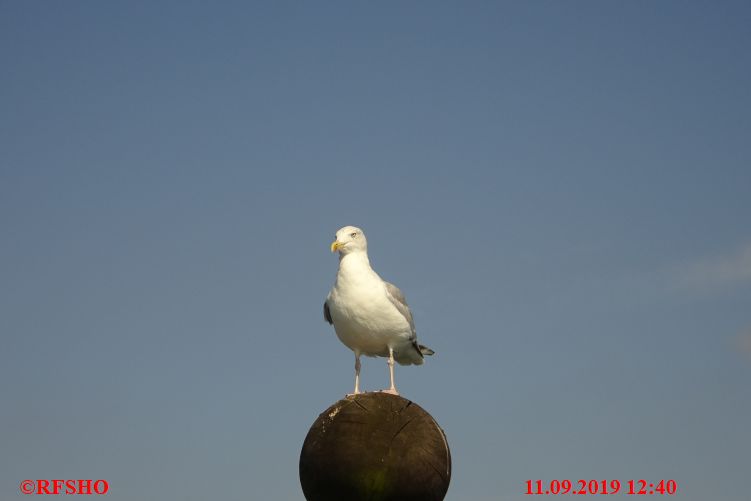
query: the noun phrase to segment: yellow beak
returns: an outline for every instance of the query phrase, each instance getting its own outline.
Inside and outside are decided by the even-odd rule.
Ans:
[[[331,251],[332,252],[336,252],[341,245],[338,241],[334,241],[334,243],[333,241],[330,247]]]

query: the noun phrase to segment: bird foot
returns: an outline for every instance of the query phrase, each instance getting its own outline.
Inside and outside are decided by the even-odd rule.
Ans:
[[[399,396],[398,390],[397,392],[396,388],[392,388],[388,389],[380,390],[381,393],[385,393]]]

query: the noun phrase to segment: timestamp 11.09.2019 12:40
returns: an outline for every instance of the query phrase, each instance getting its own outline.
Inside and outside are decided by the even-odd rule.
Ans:
[[[606,495],[615,494],[640,495],[673,495],[677,492],[678,486],[676,481],[662,479],[653,483],[643,479],[621,481],[616,479],[612,480],[570,480],[566,479],[562,480],[555,479],[550,481],[536,480],[526,480],[526,495],[563,495],[567,494],[582,495]]]

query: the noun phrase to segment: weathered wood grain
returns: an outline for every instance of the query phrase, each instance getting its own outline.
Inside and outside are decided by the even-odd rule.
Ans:
[[[311,426],[301,452],[299,468],[303,491],[307,501],[442,501],[448,489],[451,472],[451,457],[445,435],[432,416],[416,404],[402,397],[380,392],[372,392],[344,398],[326,409]]]

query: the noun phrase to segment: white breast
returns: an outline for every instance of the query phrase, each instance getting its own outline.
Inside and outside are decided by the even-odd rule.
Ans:
[[[367,260],[349,259],[357,256],[347,256],[341,263],[336,282],[327,299],[336,333],[340,340],[353,351],[372,356],[388,356],[388,347],[398,349],[411,342],[411,328],[408,322],[390,301],[386,292],[384,283],[376,273],[371,269]]]

